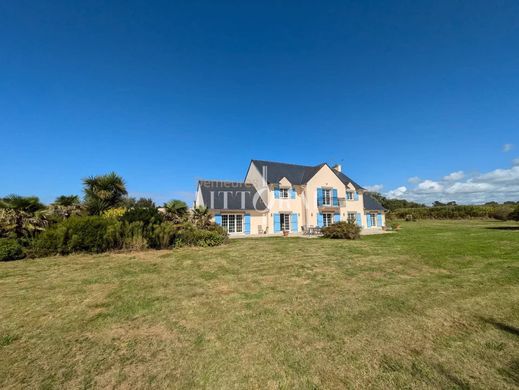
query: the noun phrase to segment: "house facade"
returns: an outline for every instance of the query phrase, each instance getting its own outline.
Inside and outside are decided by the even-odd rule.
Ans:
[[[332,167],[325,163],[314,166],[308,166],[257,160],[251,160],[243,183],[214,180],[202,180],[198,182],[195,207],[202,206],[209,208],[215,222],[226,228],[231,235],[247,235],[280,234],[284,231],[295,233],[302,233],[316,227],[324,227],[338,221],[351,221],[366,229],[382,229],[385,225],[385,210],[367,191],[343,173],[340,164]]]

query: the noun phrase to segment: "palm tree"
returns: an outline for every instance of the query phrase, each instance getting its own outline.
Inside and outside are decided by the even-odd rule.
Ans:
[[[40,210],[44,209],[46,207],[40,201],[38,197],[34,196],[30,196],[26,197],[12,194],[0,199],[0,208],[24,211],[29,213],[33,213]]]
[[[199,206],[192,210],[192,217],[193,221],[196,225],[200,227],[204,227],[208,226],[211,222],[211,215],[208,208],[203,206]]]
[[[76,206],[80,204],[80,200],[79,196],[75,195],[61,195],[56,198],[53,204],[54,205],[59,206],[63,206],[67,207],[72,206]]]
[[[39,198],[34,196],[26,197],[15,195],[14,194],[0,199],[0,236],[28,237],[33,236],[36,232],[41,231],[49,224],[42,210],[46,207],[39,201]]]
[[[95,176],[83,179],[84,189],[84,198],[87,209],[90,214],[98,215],[108,209],[117,207],[123,204],[127,192],[125,183],[121,176],[118,175],[114,172],[105,175]]]
[[[188,208],[187,204],[183,201],[179,200],[172,200],[164,204],[165,213],[166,215],[166,219],[170,220],[176,223],[178,223],[186,220],[188,213]]]

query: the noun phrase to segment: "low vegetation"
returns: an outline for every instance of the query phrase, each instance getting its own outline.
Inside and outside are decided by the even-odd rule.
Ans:
[[[433,221],[401,222],[401,230],[394,234],[367,236],[358,241],[293,238],[263,238],[231,241],[228,245],[209,248],[181,248],[171,251],[153,251],[70,256],[0,263],[0,388],[448,388],[517,388],[519,384],[519,229],[515,222],[477,221]]]
[[[360,237],[361,228],[355,223],[342,221],[333,224],[329,226],[322,229],[323,238],[340,239],[359,239]]]
[[[220,245],[228,239],[225,231],[211,222],[207,208],[197,208],[191,212],[185,202],[178,200],[173,200],[165,204],[161,212],[151,199],[134,199],[128,197],[124,180],[113,172],[107,175],[91,177],[84,180],[84,198],[82,203],[78,195],[60,196],[49,206],[43,205],[37,197],[24,197],[12,195],[0,199],[0,261],[14,260],[26,257],[39,257],[55,255],[68,255],[74,253],[99,253],[109,251],[156,249],[164,249],[183,246],[211,246]]]

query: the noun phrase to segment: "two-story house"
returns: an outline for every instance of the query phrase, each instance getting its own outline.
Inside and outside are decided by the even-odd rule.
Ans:
[[[252,159],[243,182],[233,182],[214,180],[202,180],[198,182],[195,206],[204,206],[209,208],[215,222],[226,228],[230,234],[249,234],[253,235],[279,233],[286,231],[301,233],[313,227],[324,227],[339,221],[351,221],[366,229],[380,229],[385,226],[385,210],[367,191],[343,173],[340,164],[332,167],[325,163],[315,166],[307,166],[256,160]]]

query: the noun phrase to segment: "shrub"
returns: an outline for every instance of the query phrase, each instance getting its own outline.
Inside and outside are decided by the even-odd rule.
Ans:
[[[508,215],[508,219],[516,221],[519,221],[519,205],[517,208]]]
[[[138,222],[142,222],[146,226],[159,223],[163,221],[164,217],[156,208],[144,207],[136,207],[128,209],[122,216],[121,220],[129,223]]]
[[[37,256],[45,256],[59,254],[63,255],[75,252],[88,252],[99,253],[113,248],[119,222],[113,219],[109,219],[97,216],[90,216],[86,217],[73,217],[62,222],[48,229],[37,237],[33,244],[32,251],[32,255]]]
[[[105,210],[102,214],[103,217],[108,218],[113,218],[117,219],[122,217],[126,212],[126,208],[122,207],[117,207],[119,208],[112,208]]]
[[[179,226],[169,222],[164,222],[160,225],[156,225],[152,228],[154,229],[152,236],[151,242],[151,246],[157,249],[166,249],[171,248],[174,244],[175,238],[177,233],[179,229]]]
[[[130,222],[124,222],[120,225],[121,229],[120,233],[122,238],[122,249],[129,250],[143,250],[148,248],[147,228],[142,221]],[[111,249],[120,249],[120,246]]]
[[[329,226],[322,229],[323,237],[327,238],[336,239],[356,239],[360,238],[360,234],[361,228],[354,223],[342,221],[333,224]]]
[[[4,238],[0,238],[0,261],[4,261],[15,260],[25,257],[25,255],[22,247],[16,240],[12,239]]]
[[[184,223],[175,235],[175,247],[190,246],[194,246],[207,247],[220,245],[226,242],[228,238],[226,231],[217,225],[211,226],[209,230],[205,229],[200,229],[189,223]]]

